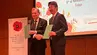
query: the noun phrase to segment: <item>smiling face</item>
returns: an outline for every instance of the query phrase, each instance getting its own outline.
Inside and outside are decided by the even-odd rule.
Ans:
[[[52,1],[48,3],[49,10],[53,16],[58,10],[58,7],[57,2],[53,1]]]
[[[32,8],[32,18],[36,20],[37,19],[39,18],[40,13],[38,9],[36,8]]]
[[[57,11],[57,7],[56,7],[53,5],[49,5],[49,11],[52,12],[50,13],[54,15]]]

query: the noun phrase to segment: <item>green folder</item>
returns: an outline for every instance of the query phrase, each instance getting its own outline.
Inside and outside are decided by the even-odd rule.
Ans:
[[[30,38],[30,35],[28,33],[30,29],[30,24],[29,24],[25,26],[24,27],[24,32],[25,38]]]
[[[53,25],[48,25],[47,24],[46,29],[43,36],[44,36],[43,39],[49,39],[49,32],[51,32],[52,28]]]

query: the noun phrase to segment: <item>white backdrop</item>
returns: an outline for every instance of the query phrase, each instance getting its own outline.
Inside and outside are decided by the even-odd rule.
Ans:
[[[40,9],[41,13],[41,15],[39,15],[45,19],[50,20],[48,19],[52,16],[50,15],[48,15],[46,14],[48,9],[48,2],[51,1],[56,1],[57,2],[59,7],[58,6],[58,11],[64,15],[65,16],[68,23],[69,31],[68,29],[69,33],[80,32],[85,32],[90,31],[88,32],[93,31],[97,31],[97,2],[96,4],[97,0],[36,0],[36,7]]]

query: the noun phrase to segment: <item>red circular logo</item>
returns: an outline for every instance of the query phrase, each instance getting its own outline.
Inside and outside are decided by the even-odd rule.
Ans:
[[[13,28],[15,31],[20,31],[22,28],[22,23],[18,21],[16,21],[15,23],[14,21]]]

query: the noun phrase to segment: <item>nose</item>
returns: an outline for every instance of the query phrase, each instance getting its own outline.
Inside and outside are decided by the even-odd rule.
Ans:
[[[50,8],[47,9],[50,10]]]

